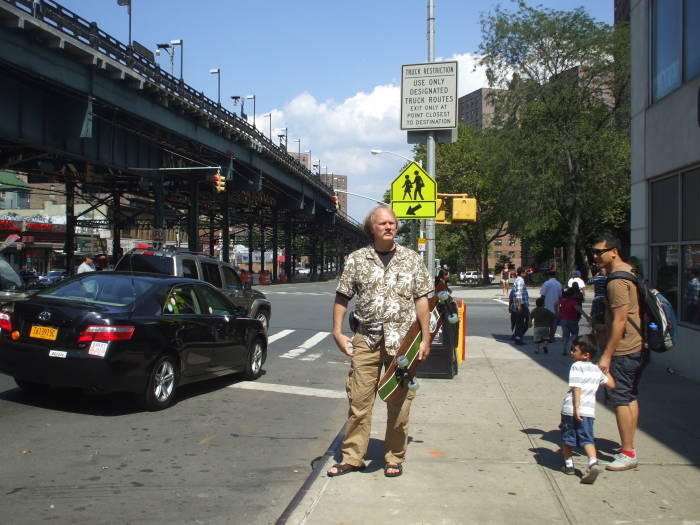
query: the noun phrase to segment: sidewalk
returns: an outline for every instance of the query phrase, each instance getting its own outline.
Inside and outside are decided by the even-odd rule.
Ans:
[[[650,365],[642,381],[640,430],[636,439],[641,462],[637,470],[602,473],[594,485],[580,485],[578,476],[568,476],[560,472],[561,458],[559,451],[559,408],[566,389],[569,360],[561,356],[559,339],[548,355],[533,355],[530,345],[516,347],[505,337],[501,338],[468,336],[467,359],[453,380],[423,379],[412,408],[409,447],[403,476],[394,479],[384,478],[382,443],[386,413],[379,399],[376,404],[366,471],[329,479],[325,473],[335,460],[328,456],[316,466],[317,477],[313,479],[286,523],[300,524],[463,524],[467,523],[518,524],[567,523],[573,524],[656,523],[700,523],[700,421],[697,416],[700,403],[700,385]],[[599,403],[595,430],[600,460],[610,461],[619,440],[613,413]],[[472,299],[496,298],[499,290],[454,290],[454,296]],[[574,458],[579,472],[587,466],[584,454]]]

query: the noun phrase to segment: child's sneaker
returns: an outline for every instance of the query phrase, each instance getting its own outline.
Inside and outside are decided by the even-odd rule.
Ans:
[[[581,484],[593,484],[598,476],[604,469],[600,464],[596,462],[588,467],[587,471],[581,479]]]
[[[620,453],[614,455],[614,461],[606,466],[606,469],[612,471],[622,471],[632,469],[638,467],[638,461],[637,457],[632,458],[625,454]]]
[[[570,467],[566,465],[565,464],[562,468],[562,472],[568,475],[574,475],[575,473],[575,468],[572,466]]]

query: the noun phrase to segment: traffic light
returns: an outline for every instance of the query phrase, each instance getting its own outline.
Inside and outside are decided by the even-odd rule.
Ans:
[[[444,224],[448,224],[446,221],[445,199],[438,196],[436,200],[436,214],[435,219],[436,223]]]
[[[214,183],[214,188],[216,192],[224,192],[226,189],[226,184],[225,177],[218,170],[217,173],[213,175],[212,179]]]
[[[477,218],[477,202],[475,198],[470,198],[465,195],[452,198],[452,221],[457,222],[457,221],[468,222],[476,222]]]
[[[335,212],[339,211],[339,202],[338,195],[336,194],[334,194],[331,198]]]

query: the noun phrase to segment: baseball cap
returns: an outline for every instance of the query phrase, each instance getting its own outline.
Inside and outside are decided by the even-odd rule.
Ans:
[[[574,273],[574,274],[576,277],[580,277],[581,275],[581,271],[577,270]]]

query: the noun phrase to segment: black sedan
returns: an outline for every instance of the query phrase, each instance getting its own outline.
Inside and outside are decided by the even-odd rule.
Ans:
[[[267,349],[265,330],[260,320],[242,317],[239,308],[214,287],[202,281],[159,275],[122,272],[97,272],[81,274],[38,292],[29,298],[12,303],[12,311],[0,311],[0,372],[13,376],[20,387],[27,390],[43,389],[49,386],[78,387],[100,392],[123,391],[136,393],[143,406],[150,410],[164,409],[172,403],[178,385],[240,371],[248,379],[256,379],[261,373]]]

